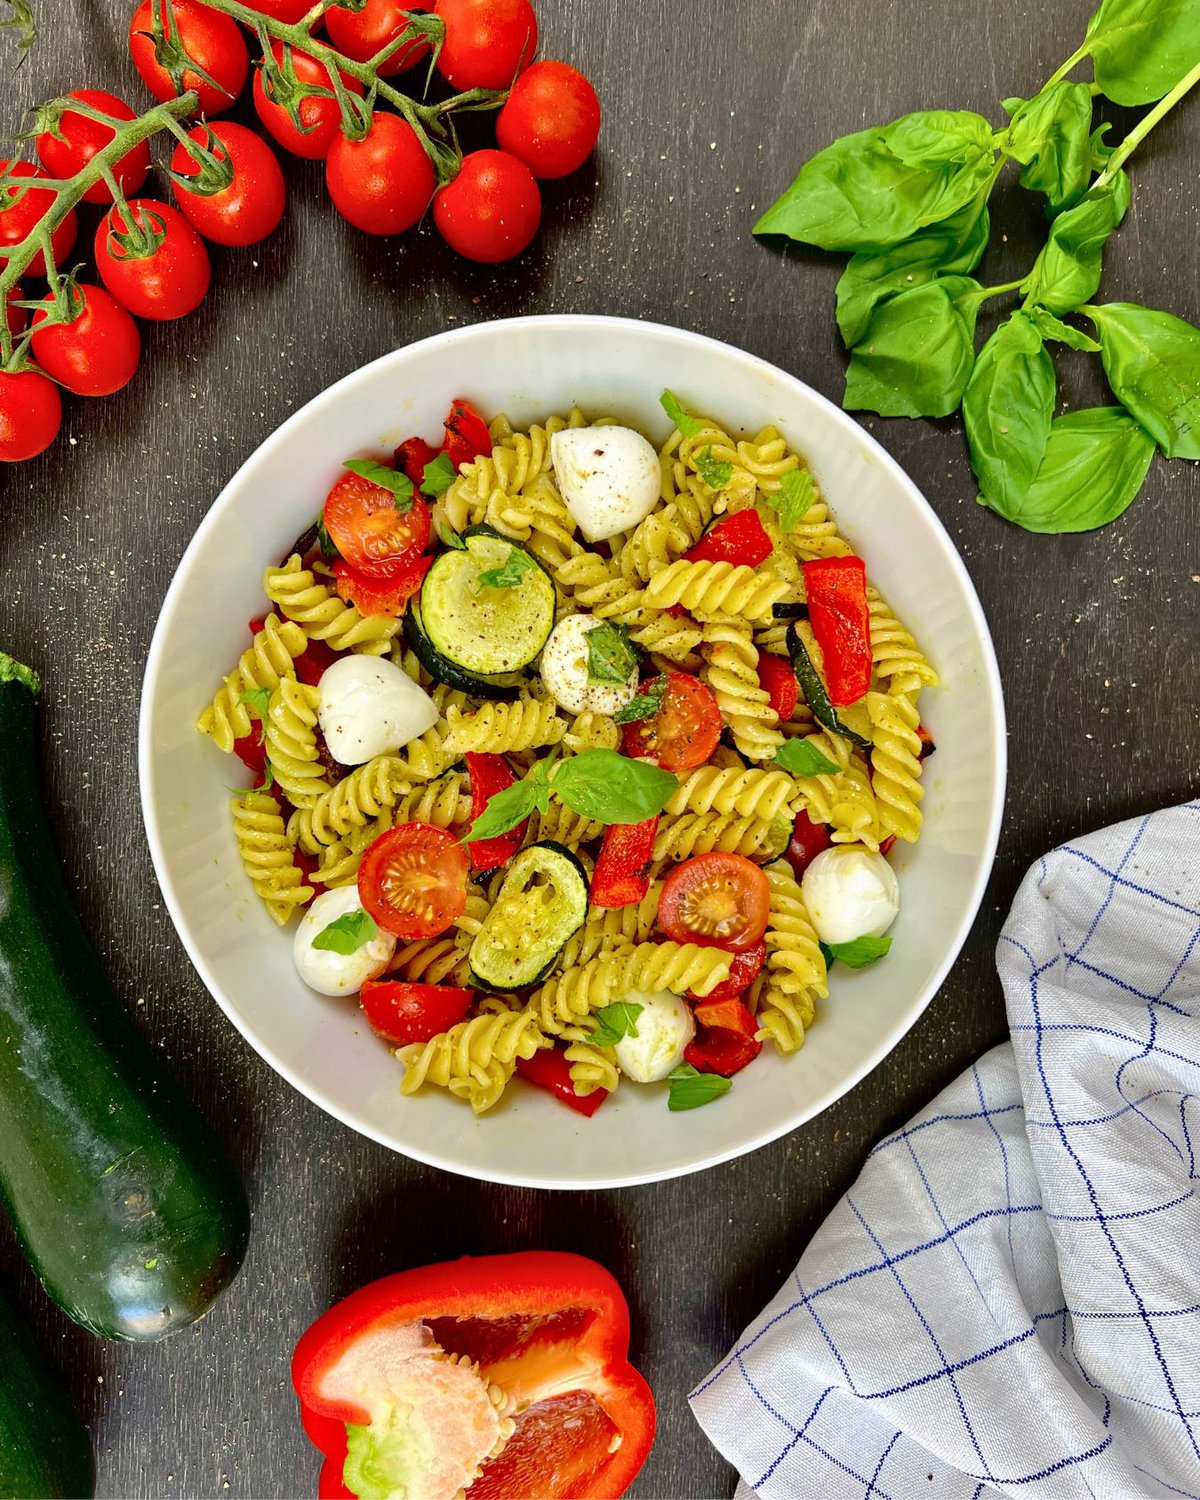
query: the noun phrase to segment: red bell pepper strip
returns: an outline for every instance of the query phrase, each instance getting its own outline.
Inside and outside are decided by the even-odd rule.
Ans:
[[[517,1073],[525,1080],[554,1094],[560,1101],[579,1113],[591,1118],[608,1097],[607,1091],[601,1088],[586,1095],[577,1095],[570,1074],[570,1067],[561,1048],[541,1049],[528,1059],[517,1059]]]
[[[792,666],[787,659],[763,652],[758,654],[757,673],[760,687],[768,693],[771,707],[783,722],[790,721],[796,711],[799,695],[799,685]]]
[[[592,905],[607,908],[619,908],[640,902],[649,890],[649,875],[659,820],[657,816],[634,825],[613,824],[605,829],[590,888],[589,899]]]
[[[352,568],[344,559],[338,558],[332,565],[339,596],[356,607],[363,616],[385,615],[394,617],[402,614],[410,598],[419,591],[423,578],[433,562],[432,556],[422,556],[395,569],[368,576]]]
[[[730,955],[731,962],[729,978],[715,986],[704,998],[687,991],[687,999],[698,1004],[712,1004],[721,1001],[739,998],[757,977],[763,967],[766,957],[766,940],[761,940],[754,947]]]
[[[487,423],[472,404],[457,397],[453,402],[445,422],[445,441],[443,447],[456,469],[482,455],[490,454],[492,450],[492,441]]]
[[[757,513],[751,508],[719,519],[684,556],[687,561],[725,562],[757,568],[771,553],[774,546]]]
[[[847,706],[860,700],[870,688],[872,656],[864,561],[854,554],[804,562],[803,571],[810,623],[823,656],[826,681],[831,703],[835,706]]]
[[[936,751],[936,743],[932,735],[920,722],[916,730],[921,743],[918,759],[922,761]]]
[[[384,1500],[402,1486],[408,1495],[449,1494],[464,1486],[475,1500],[578,1500],[622,1496],[648,1456],[655,1430],[654,1396],[628,1361],[629,1312],[618,1284],[605,1269],[584,1257],[553,1251],[478,1257],[413,1269],[377,1280],[336,1304],[302,1335],[292,1359],[292,1376],[306,1433],[325,1456],[319,1487],[320,1500]],[[492,1403],[488,1386],[497,1387],[516,1407],[514,1432],[493,1457],[503,1415]],[[464,1357],[459,1364],[435,1356],[441,1352]]]
[[[814,821],[803,808],[796,814],[791,837],[786,853],[786,857],[797,877],[801,877],[812,860],[831,845],[831,831],[828,825]]]
[[[359,997],[361,1006],[368,1022],[375,1033],[395,1047],[426,1042],[465,1019],[475,992],[470,989],[443,985],[383,979],[363,983]]]
[[[513,785],[516,779],[506,760],[499,754],[468,752],[465,757],[472,800],[471,816],[472,822],[481,815],[494,795]],[[515,828],[492,838],[472,841],[467,846],[471,868],[478,872],[490,871],[507,862],[521,848],[529,820],[525,820]]]
[[[427,464],[437,457],[441,450],[419,437],[414,436],[399,445],[394,451],[393,459],[395,467],[405,473],[415,487],[419,489],[424,479],[424,474]]]
[[[753,1061],[761,1053],[762,1043],[756,1039],[757,1022],[743,1003],[735,998],[712,1003],[706,1002],[695,1007],[695,1014],[700,1030],[694,1040],[685,1049],[684,1060],[701,1072],[715,1073],[725,1077],[732,1076]]]

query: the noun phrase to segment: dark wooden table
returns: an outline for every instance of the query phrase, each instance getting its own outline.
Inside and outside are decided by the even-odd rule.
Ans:
[[[867,423],[919,483],[962,550],[990,617],[1008,693],[1011,764],[1009,812],[993,882],[960,963],[919,1024],[883,1065],[820,1119],[756,1154],[695,1178],[621,1192],[559,1195],[478,1185],[410,1163],[352,1134],[295,1093],[235,1035],[190,969],[159,896],[139,819],[135,733],[142,669],[161,598],[192,532],[228,476],[287,415],[339,376],[401,343],[481,319],[546,310],[621,313],[696,328],[750,349],[839,398],[842,366],[832,318],[834,258],[774,251],[750,239],[749,224],[807,156],[836,135],[928,104],[978,108],[997,119],[1000,96],[1032,92],[1082,38],[1088,0],[1033,6],[1022,0],[693,0],[543,5],[543,54],[574,60],[596,81],[608,113],[596,166],[548,192],[545,232],[521,262],[492,272],[453,261],[428,228],[399,242],[373,242],[344,226],[326,201],[318,168],[289,162],[290,210],[279,234],[253,251],[214,254],[214,292],[195,316],[148,331],[138,381],[109,402],[70,404],[63,438],[43,460],[0,474],[4,574],[0,644],[45,674],[45,766],[52,814],[86,923],[135,1016],[228,1143],[244,1172],[255,1216],[250,1255],[239,1280],[207,1321],[155,1348],[99,1345],[49,1307],[6,1234],[0,1259],[92,1428],[103,1496],[312,1495],[317,1457],[300,1432],[287,1373],[296,1336],[332,1300],[389,1269],[471,1252],[554,1246],[598,1256],[621,1278],[635,1311],[634,1357],[658,1394],[661,1432],[636,1496],[729,1496],[735,1475],[698,1432],[684,1397],[771,1295],[878,1137],[904,1120],[1005,1031],[992,947],[1015,887],[1032,857],[1061,839],[1195,792],[1200,495],[1195,468],[1157,461],[1142,499],[1108,530],[1073,538],[1030,537],[977,508],[959,423]],[[1105,293],[1200,317],[1200,133],[1193,101],[1135,159],[1133,209],[1111,252]],[[125,0],[39,0],[46,39],[6,91],[6,134],[33,100],[90,84],[145,98],[127,57]],[[985,268],[987,281],[1007,281],[1031,261],[1039,213],[1014,187],[997,208],[1008,239]],[[1081,355],[1064,364],[1073,395],[1098,396]]]

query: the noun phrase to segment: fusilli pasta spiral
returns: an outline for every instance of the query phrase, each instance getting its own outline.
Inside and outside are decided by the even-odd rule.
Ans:
[[[883,832],[911,842],[918,840],[923,820],[920,805],[924,792],[921,782],[921,741],[918,731],[920,716],[913,698],[906,693],[872,693],[867,694],[867,705],[875,731],[871,760],[871,784],[878,803],[880,824]]]
[[[281,926],[287,922],[293,912],[309,901],[313,893],[293,859],[292,845],[286,833],[278,801],[267,792],[251,791],[230,800],[234,832],[242,865],[274,921]]]
[[[428,1042],[399,1049],[397,1054],[406,1067],[400,1090],[407,1096],[427,1082],[448,1089],[452,1094],[469,1102],[476,1114],[484,1113],[498,1102],[519,1058],[527,1059],[546,1043],[530,1011],[506,1011],[478,1015],[459,1024]]]
[[[796,782],[784,771],[753,768],[725,769],[707,765],[681,775],[679,786],[665,806],[667,814],[718,812],[769,819],[788,811],[797,794]]]
[[[789,584],[772,573],[726,562],[690,562],[680,558],[654,574],[645,590],[646,601],[654,608],[665,609],[679,604],[701,619],[717,617],[736,616],[752,621],[770,619],[772,607],[789,591]]]
[[[455,759],[468,752],[502,753],[558,744],[566,732],[568,724],[558,715],[554,700],[523,695],[511,702],[488,702],[468,714],[453,706],[447,710],[444,749],[449,759]]]
[[[731,619],[706,624],[703,628],[701,651],[705,664],[705,677],[738,750],[750,760],[761,761],[771,759],[783,741],[778,714],[771,706],[769,692],[761,686],[758,675],[758,654],[751,638],[749,626],[743,621]]]
[[[295,808],[311,807],[330,787],[321,761],[315,735],[320,694],[317,688],[300,682],[292,677],[284,677],[270,696],[265,734],[267,758],[273,770],[275,781]]]
[[[294,553],[282,567],[268,567],[264,574],[264,589],[268,597],[288,619],[300,625],[308,638],[326,641],[333,650],[355,650],[363,654],[386,655],[401,625],[400,619],[382,615],[362,616],[355,607],[342,601],[334,590],[318,580],[314,573],[303,568],[300,557]]]
[[[266,619],[236,667],[225,679],[209,707],[204,710],[197,721],[197,729],[211,737],[221,750],[231,753],[235,741],[250,735],[252,723],[248,707],[242,700],[244,694],[263,689],[274,691],[283,676],[294,676],[294,661],[307,647],[307,638],[300,626],[290,621],[281,624],[279,617],[272,613]]]
[[[667,860],[676,862],[715,850],[740,854],[760,861],[776,857],[787,845],[790,834],[790,818],[767,819],[729,814],[703,814],[685,813],[677,816],[662,816],[653,849],[653,859],[657,862]]]

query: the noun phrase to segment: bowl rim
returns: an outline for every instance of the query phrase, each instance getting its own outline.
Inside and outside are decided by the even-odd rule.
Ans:
[[[179,939],[208,992],[255,1053],[306,1098],[348,1128],[409,1159],[473,1180],[512,1186],[568,1191],[608,1190],[665,1181],[704,1171],[751,1153],[812,1121],[856,1086],[886,1058],[912,1030],[944,983],[976,920],[994,864],[1005,801],[1008,768],[1006,715],[1002,684],[992,636],[974,582],[942,520],[911,477],[874,436],[826,396],[799,377],[738,346],[706,334],[650,320],[599,314],[549,313],[494,319],[442,331],[393,349],[340,377],[300,406],[244,458],[213,500],[177,563],[159,611],[145,665],[138,723],[139,790],[143,822],[157,882]],[[172,620],[187,587],[192,561],[232,504],[241,475],[261,454],[287,442],[294,430],[308,422],[348,387],[369,382],[380,367],[402,362],[432,344],[468,344],[486,330],[530,326],[572,333],[626,330],[666,337],[692,347],[698,356],[719,349],[721,356],[800,388],[805,397],[820,405],[849,441],[863,448],[929,517],[944,557],[957,578],[985,660],[983,681],[995,723],[995,775],[984,843],[965,912],[950,937],[941,963],[907,1008],[898,1033],[889,1032],[856,1066],[814,1100],[748,1139],[685,1163],[641,1173],[548,1179],[501,1169],[482,1172],[461,1161],[408,1145],[400,1146],[382,1130],[358,1121],[261,1042],[217,981],[191,933],[167,865],[165,845],[155,812],[156,774],[151,722]]]

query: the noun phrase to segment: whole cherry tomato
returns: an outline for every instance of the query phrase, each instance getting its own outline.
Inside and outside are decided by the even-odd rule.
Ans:
[[[438,70],[458,90],[475,88],[507,89],[521,70],[532,62],[536,49],[538,32],[536,18],[530,0],[435,0],[434,11],[445,22],[445,36],[437,63]]]
[[[277,142],[292,154],[311,160],[323,159],[341,131],[341,111],[336,99],[330,95],[306,97],[299,102],[298,109],[302,129],[298,129],[284,106],[267,97],[262,69],[256,69],[253,87],[254,104],[260,120]],[[332,90],[330,74],[324,65],[304,52],[292,51],[290,56],[297,82]],[[364,91],[360,81],[344,75],[343,81],[347,91],[361,96]],[[284,70],[284,51],[281,43],[273,42],[272,51],[276,64]]]
[[[12,247],[24,241],[55,202],[51,190],[34,188],[23,189],[14,181],[0,196],[0,203],[7,202],[7,206],[0,208],[0,249]],[[55,264],[62,264],[74,245],[77,234],[77,217],[72,209],[54,230],[51,239]],[[0,160],[0,171],[8,168],[13,178],[41,178],[47,175],[29,162]],[[43,254],[39,249],[28,264],[28,273],[35,276],[44,275],[46,267]]]
[[[368,134],[358,141],[339,133],[331,144],[326,161],[326,185],[335,207],[348,222],[367,233],[383,236],[394,235],[413,227],[423,215],[434,193],[436,179],[432,163],[412,126],[398,115],[375,111]]]
[[[286,24],[295,24],[301,20],[312,7],[312,0],[243,0],[248,8]]]
[[[194,310],[206,294],[210,280],[210,263],[202,239],[180,213],[160,201],[142,198],[132,200],[128,206],[130,219],[145,234],[162,238],[154,249],[146,255],[133,255],[116,240],[114,231],[126,233],[130,225],[123,211],[114,206],[101,221],[96,232],[94,253],[97,269],[108,291],[126,308],[138,317],[160,321],[178,318]]]
[[[0,371],[0,462],[19,462],[35,457],[49,446],[60,428],[62,414],[61,401],[57,387],[43,374],[32,367],[14,373]]]
[[[579,71],[559,61],[538,61],[528,68],[516,81],[498,117],[496,131],[498,146],[523,162],[539,180],[563,177],[579,168],[594,149],[600,129],[600,105],[593,86]]]
[[[110,143],[117,128],[80,113],[65,109],[55,132],[45,131],[38,134],[35,144],[38,156],[50,176],[63,179],[73,176],[87,165],[97,153]],[[142,141],[113,164],[112,172],[127,197],[137,192],[144,182],[151,165],[150,143]],[[136,114],[127,103],[107,91],[95,89],[79,89],[67,96],[121,121],[132,121]],[[99,180],[82,195],[85,202],[102,203],[113,201],[107,181]]]
[[[140,335],[131,314],[105,290],[94,286],[78,286],[81,310],[69,323],[45,325],[50,312],[42,308],[34,313],[31,346],[35,359],[48,376],[73,393],[85,396],[106,396],[124,387],[135,375],[140,355]]]
[[[504,151],[484,149],[465,156],[459,174],[434,197],[434,220],[441,235],[452,248],[470,260],[482,263],[499,263],[515,257],[527,248],[537,231],[541,214],[541,199],[535,178],[524,164]]]
[[[335,5],[325,13],[325,19],[330,41],[339,52],[359,62],[366,62],[399,36],[407,24],[406,11],[426,11],[431,7],[423,3],[407,3],[403,0],[366,0],[363,10],[355,12]],[[381,76],[392,76],[408,69],[428,55],[431,46],[426,38],[418,37],[406,42],[379,67]]]
[[[160,102],[179,96],[166,68],[156,59],[152,30],[156,15],[166,39],[174,41],[214,81],[208,82],[186,67],[181,78],[185,90],[196,89],[201,113],[212,116],[230,108],[244,88],[249,68],[249,56],[243,34],[233,19],[192,0],[141,0],[130,21],[129,42],[132,59],[147,88]]]
[[[231,162],[234,175],[231,185],[211,195],[191,193],[176,180],[174,187],[180,210],[195,229],[208,240],[228,246],[247,246],[262,240],[278,226],[284,211],[287,196],[283,175],[275,155],[259,135],[244,126],[226,121],[193,127],[188,137],[209,149],[218,159]],[[176,146],[171,165],[174,173],[189,177],[199,175],[200,167],[181,142]]]

